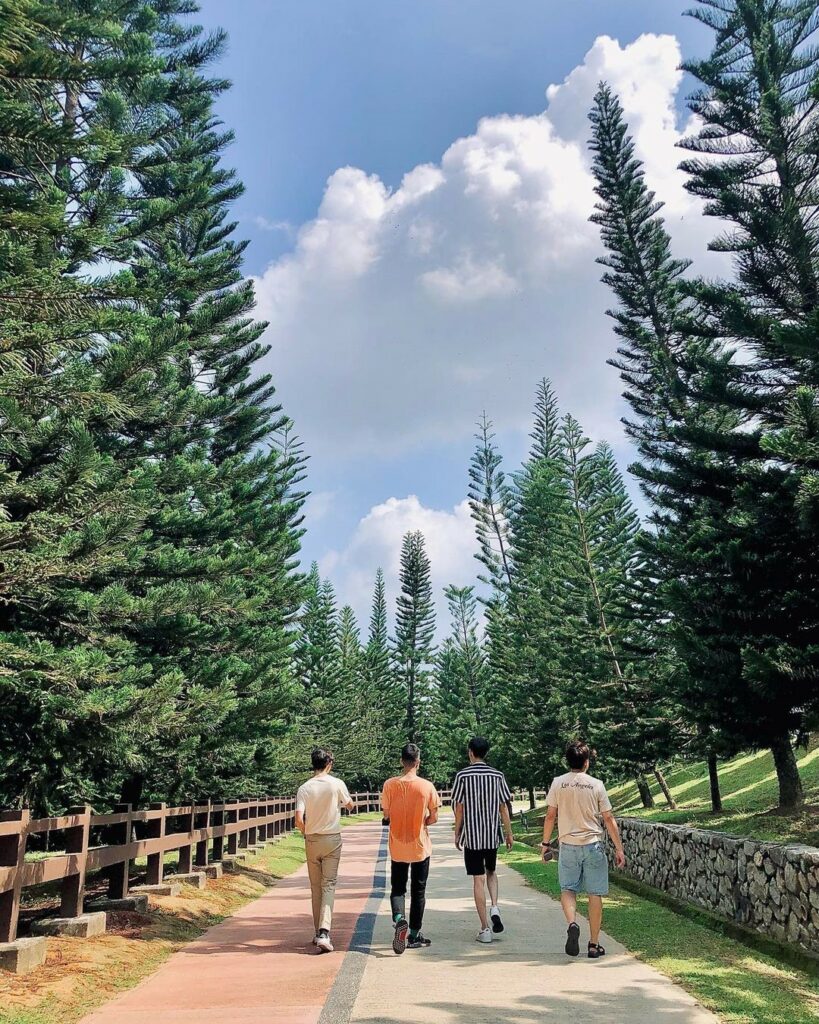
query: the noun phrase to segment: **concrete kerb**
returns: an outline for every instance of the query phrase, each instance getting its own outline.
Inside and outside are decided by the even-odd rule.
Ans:
[[[87,938],[106,933],[106,912],[85,913],[76,917],[55,917],[34,921],[31,926],[32,932],[37,936],[67,936],[83,938]]]
[[[13,974],[20,975],[26,974],[40,966],[46,961],[47,944],[46,937],[38,937],[21,938],[9,943],[0,943],[0,968]]]

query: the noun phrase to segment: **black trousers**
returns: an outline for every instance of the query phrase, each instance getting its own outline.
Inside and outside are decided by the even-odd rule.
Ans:
[[[430,857],[420,862],[410,863],[391,861],[391,906],[393,917],[397,914],[405,917],[405,901],[408,878],[410,878],[410,890],[411,894],[409,927],[417,931],[421,929],[425,905],[425,894],[430,865]]]

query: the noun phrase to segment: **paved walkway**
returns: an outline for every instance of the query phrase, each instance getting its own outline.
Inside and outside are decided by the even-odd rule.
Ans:
[[[569,960],[563,952],[565,927],[558,903],[526,887],[517,873],[501,866],[501,902],[508,930],[488,947],[475,943],[476,917],[461,859],[451,842],[451,826],[446,820],[434,829],[435,846],[424,928],[434,946],[395,957],[391,950],[391,929],[380,826],[365,824],[344,831],[345,846],[333,933],[336,955],[317,955],[309,943],[311,932],[306,874],[303,869],[175,955],[157,973],[89,1017],[82,1024],[188,1024],[220,1020],[220,1024],[240,1024],[262,1020],[278,1024],[521,1024],[579,1019],[589,1023],[627,1021],[634,1024],[713,1024],[718,1020],[671,981],[627,954],[621,945],[604,936],[608,954],[603,961]],[[584,926],[582,950],[588,937]]]
[[[312,918],[306,866],[279,882],[272,890],[211,929],[170,958],[157,972],[87,1017],[80,1024],[248,1024],[316,1024],[371,895],[382,830],[380,824],[364,825],[344,829],[343,875],[336,899],[333,934],[336,955],[317,955],[312,943]]]
[[[717,1018],[697,1005],[693,998],[658,972],[629,955],[619,943],[604,935],[601,939],[608,952],[604,960],[570,959],[564,954],[565,923],[559,903],[525,886],[520,875],[500,864],[500,905],[508,929],[489,946],[476,943],[477,918],[461,856],[452,844],[450,825],[444,822],[435,828],[435,847],[423,930],[434,942],[428,950],[410,951],[396,958],[389,948],[392,933],[387,905],[376,920],[371,949],[350,1018],[356,1024],[532,1024],[576,1020],[589,1024],[627,1022],[631,1024],[715,1024]],[[581,954],[585,952],[589,929],[582,924]]]

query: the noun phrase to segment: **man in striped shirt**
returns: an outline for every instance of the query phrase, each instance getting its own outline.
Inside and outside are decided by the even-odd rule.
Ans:
[[[459,849],[463,848],[466,871],[473,879],[473,892],[480,923],[477,940],[482,943],[491,943],[493,933],[501,933],[504,929],[498,905],[498,884],[496,865],[499,834],[499,817],[503,824],[507,848],[512,849],[513,840],[508,802],[512,799],[504,774],[490,766],[485,761],[490,745],[484,737],[473,737],[468,744],[469,766],[457,773],[453,786],[452,801],[455,812],[455,843]],[[489,892],[491,927],[487,915],[487,887]]]

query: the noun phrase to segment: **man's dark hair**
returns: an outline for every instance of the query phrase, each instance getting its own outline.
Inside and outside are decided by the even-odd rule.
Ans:
[[[468,748],[477,758],[484,759],[487,755],[490,749],[490,742],[485,738],[480,736],[476,736],[471,738],[468,744]]]
[[[332,752],[330,750],[322,748],[315,748],[311,754],[311,762],[314,771],[321,771],[327,768],[334,760]]]
[[[575,770],[582,769],[591,756],[591,752],[589,746],[581,740],[574,740],[568,743],[565,752],[565,758],[570,768]]]
[[[415,764],[419,759],[421,752],[419,746],[412,742],[405,744],[401,751],[401,760],[404,765],[410,766]]]

